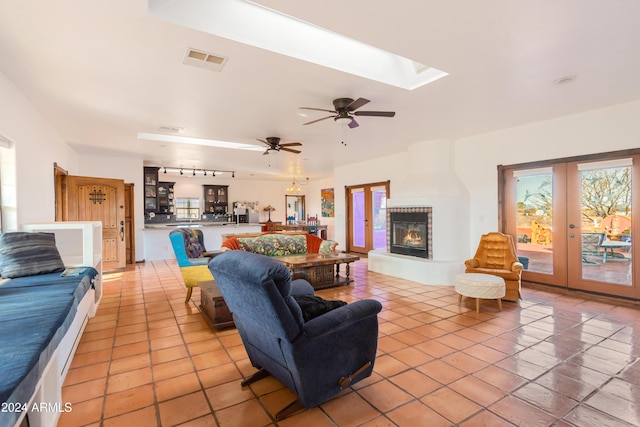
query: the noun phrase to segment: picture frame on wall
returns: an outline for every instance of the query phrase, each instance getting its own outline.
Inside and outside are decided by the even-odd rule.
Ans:
[[[334,188],[327,188],[325,189],[321,189],[321,213],[322,217],[334,217],[335,212],[334,211]]]

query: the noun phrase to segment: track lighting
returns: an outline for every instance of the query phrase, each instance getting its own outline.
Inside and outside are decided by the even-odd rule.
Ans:
[[[189,175],[187,171],[187,176],[197,176],[201,174],[204,176],[208,176],[210,171],[212,176],[218,176],[228,173],[232,174],[232,177],[235,177],[235,171],[225,170],[208,170],[204,169],[192,168],[192,173]],[[159,171],[163,171],[165,174],[169,174],[178,173],[183,176],[185,175],[183,166],[179,168],[166,166],[163,166],[158,167]]]
[[[196,173],[194,168],[193,172],[193,176],[196,176]]]
[[[166,174],[167,173],[166,166],[164,169],[164,174]]]
[[[184,170],[180,169],[180,175],[183,175],[183,171]]]
[[[233,171],[232,174],[232,178],[235,178],[235,171]]]
[[[207,176],[207,172],[208,171],[204,170],[204,176]]]
[[[216,175],[216,171],[214,171],[216,170],[212,171],[212,176],[215,177]]]

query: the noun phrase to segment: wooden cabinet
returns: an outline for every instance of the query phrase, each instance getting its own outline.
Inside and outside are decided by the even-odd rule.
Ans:
[[[175,212],[174,185],[176,184],[173,182],[159,182],[157,188],[157,202],[158,206],[157,213],[170,214],[174,214]]]
[[[157,195],[158,179],[158,167],[144,167],[144,209],[145,213],[154,212],[154,213],[158,211],[158,199]]]
[[[204,197],[204,202],[203,213],[214,214],[224,214],[228,212],[228,186],[214,185],[203,185]]]

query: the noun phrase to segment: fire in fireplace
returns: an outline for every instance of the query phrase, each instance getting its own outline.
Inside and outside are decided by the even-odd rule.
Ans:
[[[393,253],[431,259],[430,234],[430,220],[431,208],[399,208],[397,209],[390,209],[388,222],[389,226],[388,241],[389,239],[389,251]]]

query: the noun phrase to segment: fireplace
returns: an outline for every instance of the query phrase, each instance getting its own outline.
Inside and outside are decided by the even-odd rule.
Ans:
[[[417,257],[421,258],[432,259],[431,211],[431,207],[410,207],[406,208],[388,208],[388,213],[389,217],[387,221],[388,228],[387,233],[387,246],[390,253]]]

